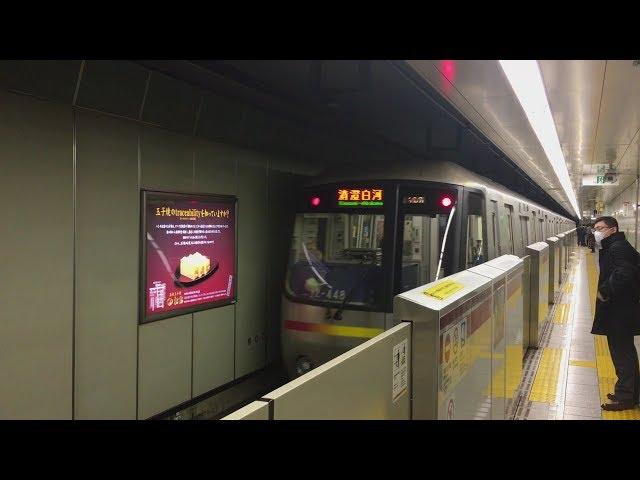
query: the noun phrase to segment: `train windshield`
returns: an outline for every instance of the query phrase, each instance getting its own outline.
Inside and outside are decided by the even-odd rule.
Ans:
[[[373,214],[323,213],[301,213],[296,216],[286,282],[287,293],[298,300],[303,301],[326,303],[338,307],[344,303],[345,306],[373,307],[382,304],[383,296],[382,252],[384,223],[384,215]]]

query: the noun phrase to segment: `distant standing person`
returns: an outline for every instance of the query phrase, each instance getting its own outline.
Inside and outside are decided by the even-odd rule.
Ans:
[[[594,253],[595,251],[595,245],[596,241],[595,239],[594,232],[591,228],[587,227],[588,228],[588,232],[586,236],[587,247],[591,248],[591,252]]]
[[[577,228],[577,235],[578,245],[580,246],[584,246],[585,242],[584,243],[585,235],[585,231],[583,227],[584,226],[579,225]]]
[[[595,239],[601,246],[599,261],[600,270],[598,282],[598,288],[594,320],[591,334],[606,335],[611,356],[618,379],[613,393],[607,394],[608,402],[601,405],[602,410],[614,411],[632,409],[639,402],[640,392],[640,374],[637,350],[634,343],[634,335],[640,335],[640,263],[639,255],[626,239],[624,233],[618,231],[618,223],[614,217],[599,217],[595,223]]]

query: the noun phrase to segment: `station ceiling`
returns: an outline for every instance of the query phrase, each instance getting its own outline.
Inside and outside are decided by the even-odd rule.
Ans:
[[[450,159],[562,214],[574,217],[574,212],[529,123],[497,61],[409,60],[388,61],[384,60],[243,60],[199,61],[139,61],[149,67],[180,79],[288,116],[292,121],[309,124],[308,130],[324,130],[330,136],[367,134],[402,151],[398,158]],[[640,76],[640,71],[629,62],[542,61],[540,65],[570,176],[583,210],[590,209],[597,199],[605,200],[625,185],[604,189],[580,189],[583,169],[609,155],[621,167],[629,168],[638,154],[637,131],[640,126],[640,82],[631,83],[629,75]],[[625,91],[618,92],[620,82],[625,84]],[[615,112],[622,107],[628,109],[621,115]]]
[[[591,212],[609,203],[634,183],[638,169],[640,130],[640,66],[633,60],[540,60],[539,64],[549,103],[572,184],[583,212]],[[454,61],[450,60],[423,60],[407,62],[468,119],[567,210],[571,211],[568,200],[522,109],[497,61],[479,60]],[[584,174],[596,173],[598,164],[618,171],[618,186],[582,186],[582,178]]]

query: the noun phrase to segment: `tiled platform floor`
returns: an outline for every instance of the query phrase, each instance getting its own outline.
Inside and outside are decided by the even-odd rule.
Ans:
[[[598,270],[598,252],[592,253],[588,248],[580,247],[572,258],[570,266],[561,286],[561,292],[556,294],[556,302],[550,310],[539,348],[529,350],[525,358],[524,375],[519,394],[519,401],[511,418],[516,419],[583,420],[607,420],[640,419],[640,408],[619,412],[603,412],[599,406],[606,401],[606,394],[612,391],[616,379],[605,337],[592,335],[593,306],[595,302]],[[640,337],[636,337],[636,345],[640,348]]]

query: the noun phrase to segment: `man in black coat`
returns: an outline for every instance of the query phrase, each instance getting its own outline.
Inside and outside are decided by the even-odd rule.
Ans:
[[[599,217],[595,223],[595,240],[600,242],[599,264],[600,268],[597,297],[594,321],[591,334],[606,335],[611,356],[618,379],[613,393],[608,394],[609,401],[601,406],[605,410],[619,410],[632,409],[638,403],[640,394],[640,374],[637,351],[634,342],[634,335],[640,335],[640,284],[639,255],[626,239],[624,233],[618,231],[618,223],[614,217]]]
[[[578,246],[582,246],[583,231],[581,226],[579,224],[576,229],[576,234],[577,238]]]

